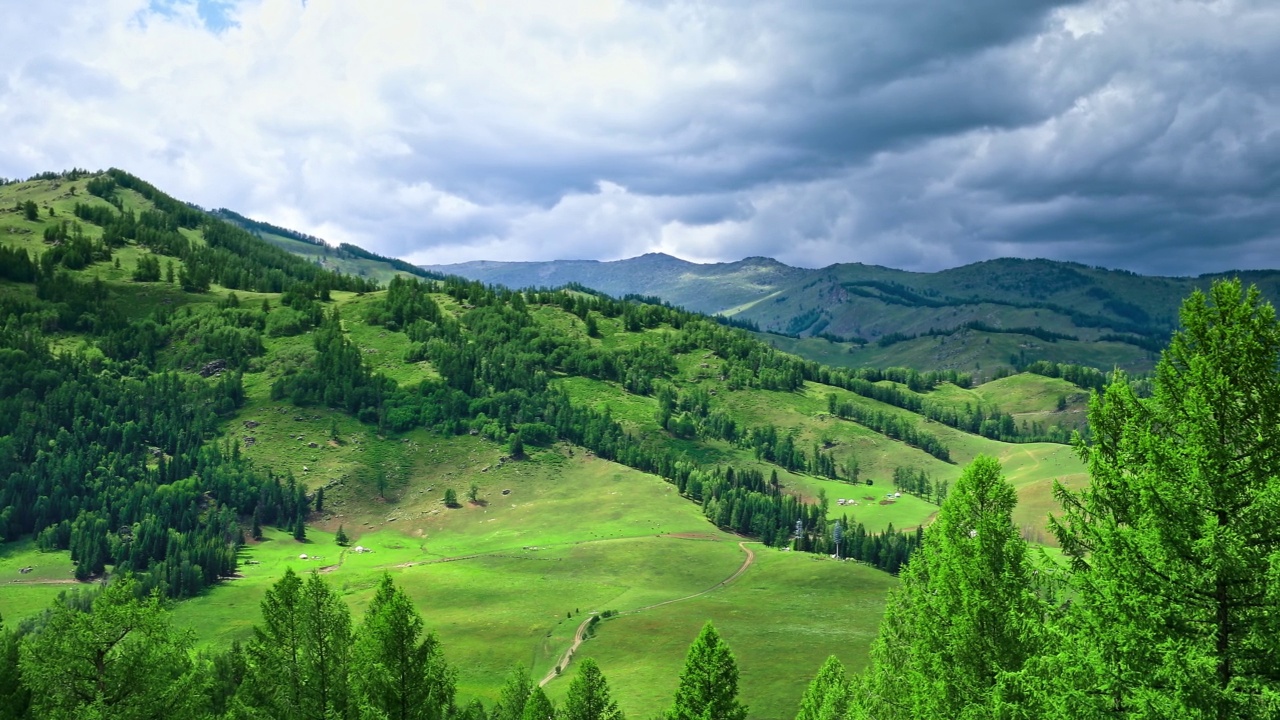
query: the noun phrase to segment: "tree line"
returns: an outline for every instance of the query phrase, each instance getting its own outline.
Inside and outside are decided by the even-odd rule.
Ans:
[[[1280,322],[1255,287],[1245,291],[1238,281],[1216,283],[1207,295],[1197,291],[1182,305],[1181,326],[1158,363],[1150,397],[1141,397],[1120,372],[1089,403],[1093,437],[1076,444],[1092,479],[1087,489],[1054,488],[1062,512],[1049,521],[1064,560],[1035,555],[1012,520],[1017,497],[994,458],[979,458],[962,473],[889,598],[868,669],[850,678],[834,659],[824,665],[805,696],[798,718],[898,719],[963,718],[1188,718],[1231,720],[1280,717],[1280,586],[1276,561],[1280,556],[1280,455]]]
[[[503,684],[497,702],[487,707],[478,699],[463,704],[457,697],[457,671],[445,658],[441,640],[428,630],[412,599],[384,573],[359,623],[354,622],[346,602],[317,572],[301,578],[289,568],[260,601],[260,617],[248,642],[196,652],[191,632],[174,629],[164,598],[125,574],[91,594],[62,595],[43,615],[0,633],[0,719],[109,717],[130,720],[160,717],[301,720],[625,720],[599,665],[591,658],[579,662],[562,703],[554,704],[523,667],[514,667]],[[738,699],[738,669],[732,652],[709,621],[690,646],[671,703],[662,714],[663,720],[744,719],[748,710]]]

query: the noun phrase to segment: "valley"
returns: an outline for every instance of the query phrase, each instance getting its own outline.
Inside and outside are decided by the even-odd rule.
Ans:
[[[13,382],[53,390],[59,381],[130,394],[146,383],[181,382],[208,395],[197,438],[168,428],[92,457],[122,474],[96,488],[68,481],[39,525],[31,510],[55,476],[48,454],[10,444],[1,465],[33,479],[5,487],[10,509],[0,532],[0,613],[7,628],[29,627],[66,592],[92,593],[97,579],[131,571],[174,598],[173,622],[210,653],[251,639],[262,599],[286,571],[319,572],[357,616],[367,607],[384,572],[408,594],[456,669],[458,701],[494,704],[512,667],[542,679],[552,700],[563,700],[568,682],[554,676],[585,617],[610,610],[572,657],[598,661],[626,714],[645,717],[669,702],[688,643],[710,619],[737,656],[751,718],[788,717],[822,659],[834,653],[851,671],[864,667],[895,577],[966,466],[981,454],[998,459],[1018,496],[1013,519],[1023,539],[1046,547],[1054,482],[1076,490],[1088,484],[1084,467],[1066,439],[1085,427],[1086,387],[1043,374],[1015,373],[982,382],[951,367],[870,371],[802,359],[797,344],[829,341],[754,335],[666,305],[618,301],[585,288],[517,292],[408,270],[373,255],[345,254],[269,231],[261,238],[177,202],[126,174],[52,177],[0,188],[0,246],[35,259],[31,277],[11,265],[0,285],[0,312]],[[169,549],[125,555],[163,509],[129,495],[144,486],[161,497],[171,485],[190,495],[191,509],[173,508]],[[201,582],[197,544],[228,547],[234,572]],[[80,453],[97,431],[59,440],[53,418],[22,432]],[[11,389],[2,433],[14,436],[35,398]],[[43,365],[65,375],[34,382]]]

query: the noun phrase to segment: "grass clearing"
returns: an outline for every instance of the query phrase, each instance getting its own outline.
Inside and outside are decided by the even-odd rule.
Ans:
[[[689,645],[707,620],[711,620],[734,652],[740,672],[740,699],[749,706],[749,718],[782,718],[794,716],[804,689],[827,656],[835,653],[850,670],[861,670],[883,613],[884,598],[896,579],[864,565],[752,546],[757,562],[735,582],[701,597],[606,621],[598,625],[597,636],[582,645],[577,659],[592,657],[600,664],[622,709],[629,717],[652,717],[669,707]],[[572,664],[565,675],[546,686],[549,694],[557,700],[562,699],[575,668]]]

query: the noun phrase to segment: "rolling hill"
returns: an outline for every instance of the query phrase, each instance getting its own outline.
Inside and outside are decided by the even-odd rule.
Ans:
[[[1054,480],[1076,487],[1087,479],[1065,436],[1080,424],[1087,391],[1062,379],[1022,373],[979,384],[965,374],[843,369],[802,360],[700,315],[642,301],[621,302],[581,288],[517,293],[452,276],[414,273],[356,248],[342,258],[284,230],[195,208],[126,173],[50,173],[0,190],[0,538],[0,606],[7,626],[29,626],[66,591],[91,591],[95,579],[129,570],[176,600],[175,619],[212,652],[250,636],[264,592],[287,569],[322,572],[354,611],[362,611],[385,572],[411,595],[458,671],[459,699],[495,700],[507,669],[523,666],[559,698],[567,685],[554,674],[585,617],[611,609],[621,614],[599,625],[579,654],[599,659],[627,713],[644,717],[672,695],[679,663],[697,625],[712,618],[738,656],[752,718],[787,717],[821,659],[835,652],[851,669],[863,666],[889,587],[963,465],[980,453],[999,457],[1020,498],[1019,522],[1026,537],[1041,542]],[[846,529],[839,554],[861,562],[833,560],[835,523]],[[744,266],[720,276],[762,277]],[[351,548],[334,543],[338,529],[352,538]]]

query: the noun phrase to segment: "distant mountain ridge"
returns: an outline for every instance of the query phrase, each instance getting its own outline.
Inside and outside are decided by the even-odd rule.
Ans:
[[[1280,299],[1280,270],[1262,270],[1207,274],[1195,277],[1159,277],[1053,260],[1001,258],[930,273],[913,272],[860,263],[836,264],[818,270],[792,267],[769,258],[753,257],[730,263],[699,264],[656,253],[618,261],[481,262],[427,266],[431,270],[515,288],[579,283],[612,295],[642,294],[704,313],[719,314],[792,340],[774,339],[781,347],[824,362],[845,365],[904,365],[922,369],[949,368],[981,372],[984,363],[1018,366],[1037,360],[1145,370],[1177,324],[1178,305],[1195,289],[1205,289],[1217,278],[1236,277],[1258,286],[1272,303]]]
[[[698,312],[719,313],[739,305],[750,303],[796,281],[812,271],[788,266],[770,258],[752,257],[730,263],[698,264],[661,253],[650,253],[620,261],[566,260],[539,262],[480,261],[449,265],[426,265],[424,269],[516,288],[545,286],[556,287],[575,282],[616,297],[631,294],[657,296],[670,303]]]

